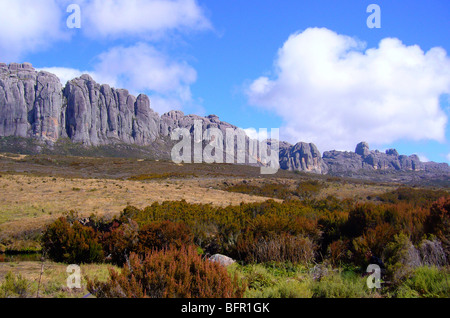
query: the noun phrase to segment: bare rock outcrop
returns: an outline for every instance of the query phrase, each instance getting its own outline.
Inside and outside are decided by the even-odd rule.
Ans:
[[[300,142],[295,145],[291,145],[287,143],[280,143],[280,167],[285,170],[296,171],[300,171],[311,172],[321,174],[326,174],[328,171],[328,167],[324,162],[319,151],[315,145],[311,143]]]
[[[370,150],[369,145],[365,142],[361,142],[356,147],[355,152],[330,151],[324,152],[323,157],[324,161],[328,166],[331,172],[337,173],[348,172],[356,173],[360,170],[402,171],[424,171],[426,168],[426,164],[420,161],[419,157],[416,155],[407,156],[398,154],[397,150],[393,149],[387,149],[384,153],[377,150]]]
[[[200,140],[193,140],[203,146],[209,142],[208,128],[218,128],[224,137],[222,150],[224,154],[223,162],[228,162],[225,156],[231,152],[237,159],[245,151],[245,163],[262,165],[260,158],[254,151],[254,143],[250,144],[250,138],[246,135],[244,151],[237,148],[237,137],[233,149],[225,147],[228,128],[238,133],[239,128],[223,121],[216,115],[205,116],[187,115],[180,111],[171,111],[161,116],[152,109],[150,98],[146,95],[133,96],[125,89],[115,89],[106,84],[98,84],[87,74],[69,81],[63,86],[56,75],[43,71],[37,71],[28,63],[19,64],[13,63],[7,65],[0,62],[0,137],[15,137],[31,139],[50,147],[60,140],[66,140],[84,147],[126,145],[148,147],[149,151],[158,151],[158,157],[169,158],[174,142],[170,137],[172,132],[178,128],[184,128],[194,135],[196,120],[201,122]],[[416,155],[409,156],[401,155],[394,149],[390,149],[383,153],[371,150],[366,142],[359,143],[354,152],[328,151],[321,155],[315,144],[300,142],[294,145],[279,140],[279,167],[286,170],[338,175],[354,175],[361,172],[382,171],[422,172],[438,176],[450,174],[448,164],[422,163]]]

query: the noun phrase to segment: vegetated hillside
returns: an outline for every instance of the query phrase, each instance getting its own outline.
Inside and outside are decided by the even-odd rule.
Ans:
[[[50,258],[58,262],[76,263],[109,262],[123,267],[123,272],[112,272],[108,282],[89,281],[88,289],[98,297],[212,297],[219,291],[225,292],[218,297],[233,297],[245,295],[271,295],[298,297],[448,297],[450,290],[447,281],[449,277],[448,267],[450,254],[449,229],[450,196],[445,192],[402,188],[379,196],[380,203],[358,203],[352,200],[341,200],[331,197],[320,200],[293,200],[278,202],[271,200],[261,203],[249,203],[236,206],[216,207],[206,204],[191,204],[183,201],[156,203],[143,209],[129,206],[114,220],[104,220],[94,216],[81,220],[73,213],[60,218],[48,227],[43,236],[43,245]],[[218,253],[229,256],[238,262],[237,273],[243,276],[241,280],[223,274],[219,269],[207,268],[209,256]],[[368,289],[365,284],[364,271],[369,264],[378,264],[382,267],[383,287],[377,290]],[[290,268],[290,286],[282,285],[276,278],[252,272],[258,265],[260,269],[270,268],[285,271]],[[285,272],[282,276],[285,282],[287,276]],[[219,272],[222,278],[214,278]]]

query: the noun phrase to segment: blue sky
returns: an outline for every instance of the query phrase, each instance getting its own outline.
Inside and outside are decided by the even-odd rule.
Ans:
[[[153,106],[160,114],[173,108],[202,115],[215,114],[223,120],[244,128],[280,128],[281,138],[295,144],[299,141],[313,142],[323,151],[334,149],[353,150],[357,142],[367,140],[373,149],[395,148],[402,154],[418,154],[425,159],[440,162],[450,162],[450,131],[448,121],[450,114],[450,2],[446,0],[365,1],[361,0],[333,1],[267,0],[40,0],[0,0],[0,62],[30,62],[37,68],[53,71],[64,80],[87,72],[99,82],[130,90],[134,94],[145,93],[150,96]],[[69,29],[65,23],[70,14],[65,10],[69,4],[79,4],[81,11],[81,29]],[[370,3],[381,7],[381,28],[368,28],[366,21],[370,14],[365,11]]]

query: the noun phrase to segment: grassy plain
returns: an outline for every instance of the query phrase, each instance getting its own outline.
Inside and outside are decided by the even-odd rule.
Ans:
[[[377,196],[398,188],[399,184],[391,183],[377,183],[347,178],[340,178],[304,173],[297,173],[280,170],[276,175],[261,175],[258,167],[222,164],[176,164],[166,161],[119,158],[98,158],[40,155],[18,155],[5,153],[0,155],[0,252],[27,252],[40,251],[40,236],[45,227],[61,215],[72,210],[85,217],[95,214],[102,217],[111,218],[120,214],[126,206],[131,205],[141,209],[156,202],[185,200],[189,203],[200,203],[218,206],[238,205],[242,202],[263,202],[270,198],[281,201],[280,192],[297,193],[308,183],[317,184],[316,191],[307,192],[309,198],[321,199],[331,196],[341,199],[347,198],[357,201],[376,201]],[[9,273],[20,274],[29,285],[29,294],[37,294],[39,288],[40,297],[81,297],[87,294],[84,283],[81,290],[70,291],[64,287],[67,278],[66,265],[45,261],[10,261],[0,254],[0,281],[4,281]],[[260,266],[239,268],[239,274],[255,280],[255,286],[266,284],[264,288],[249,289],[249,297],[273,297],[291,293],[293,297],[310,297],[313,290],[321,287],[308,285],[306,272],[299,276],[304,270],[293,271],[294,276],[276,274],[269,269]],[[82,265],[83,274],[102,279],[107,279],[109,264]],[[230,191],[230,189],[252,189],[269,189],[263,194],[252,191]]]

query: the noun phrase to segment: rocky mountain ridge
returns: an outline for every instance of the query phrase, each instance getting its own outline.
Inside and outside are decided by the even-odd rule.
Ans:
[[[63,86],[56,75],[43,71],[37,71],[28,63],[19,64],[13,63],[7,65],[0,62],[0,137],[9,137],[30,138],[50,146],[62,139],[70,139],[71,142],[88,147],[123,144],[150,147],[156,143],[162,144],[168,157],[173,144],[170,140],[171,132],[178,128],[186,128],[192,133],[194,129],[194,123],[197,119],[202,122],[203,129],[217,128],[224,132],[229,128],[238,129],[238,127],[222,121],[215,115],[204,117],[193,115],[186,115],[180,111],[171,111],[161,116],[152,109],[150,99],[147,95],[142,94],[135,97],[125,89],[115,89],[106,84],[98,84],[88,75],[83,75],[68,82]],[[335,175],[356,174],[362,171],[408,171],[442,173],[449,174],[448,164],[422,163],[417,156],[401,156],[393,149],[384,152],[371,151],[367,143],[359,143],[354,152],[325,151],[322,157],[315,144],[300,142],[294,145],[280,141],[279,146],[280,154],[279,161],[281,169]]]

